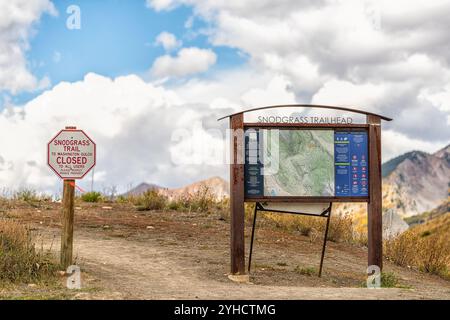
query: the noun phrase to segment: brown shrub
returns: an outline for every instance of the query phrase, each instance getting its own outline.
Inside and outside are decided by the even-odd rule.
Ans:
[[[35,246],[31,238],[30,231],[18,222],[7,220],[0,220],[0,281],[15,282],[27,282],[39,280],[44,280],[55,272],[58,268],[49,251],[40,250],[36,250]]]
[[[325,232],[326,224],[326,219],[322,217],[316,217],[299,215],[289,214],[271,213],[269,212],[264,214],[265,218],[273,222],[277,227],[292,231],[297,231],[302,235],[310,237],[311,241],[313,241]],[[329,228],[328,236],[328,240],[338,242],[344,241],[351,242],[353,235],[352,220],[350,216],[346,215],[332,215]]]
[[[398,265],[403,266],[413,266],[416,256],[416,245],[418,240],[418,236],[412,232],[408,231],[398,236],[388,239],[384,241],[384,253],[385,257],[393,262]]]
[[[184,195],[176,199],[172,200],[168,203],[168,209],[182,211],[195,212],[206,213],[214,210],[221,209],[222,206],[220,202],[215,199],[214,195],[208,186],[203,185],[196,192],[189,194]]]
[[[439,275],[446,276],[450,265],[450,245],[449,240],[444,237],[439,237],[425,236],[418,242],[417,255],[417,263],[420,270],[425,272]]]
[[[450,264],[450,244],[448,235],[442,234],[423,233],[420,229],[413,228],[394,238],[384,241],[384,253],[387,258],[398,265],[415,267],[424,272],[440,275],[445,278],[448,277],[448,272]]]
[[[151,210],[161,210],[165,208],[167,203],[167,198],[159,193],[157,190],[149,190],[138,196],[133,196],[129,198],[129,201],[133,203],[138,208],[136,209],[144,211]]]
[[[331,218],[328,237],[329,240],[337,242],[353,242],[353,223],[351,215],[332,215]]]

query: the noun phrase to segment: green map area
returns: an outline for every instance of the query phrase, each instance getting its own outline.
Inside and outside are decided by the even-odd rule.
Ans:
[[[267,171],[264,176],[264,196],[334,196],[334,130],[278,130],[279,138],[276,140],[276,133],[271,130],[264,130],[263,134],[268,153],[273,157],[277,154],[278,148],[279,162],[278,170],[272,169],[273,172]]]

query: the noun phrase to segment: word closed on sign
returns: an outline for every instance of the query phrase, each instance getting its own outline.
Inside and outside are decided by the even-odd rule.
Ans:
[[[61,130],[48,144],[48,164],[59,177],[63,179],[81,179],[95,166],[96,160],[96,144],[81,130],[72,130]]]

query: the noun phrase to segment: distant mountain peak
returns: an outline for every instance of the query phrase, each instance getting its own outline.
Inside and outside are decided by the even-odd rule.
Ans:
[[[164,188],[158,185],[151,183],[150,183],[143,182],[138,185],[125,193],[125,195],[139,195],[145,193],[146,191],[153,190],[159,190],[164,189]]]
[[[398,166],[406,160],[409,160],[413,162],[419,161],[425,158],[430,155],[429,154],[425,152],[416,150],[414,150],[398,156],[386,162],[382,165],[382,176],[385,177],[389,176]]]
[[[213,197],[219,200],[229,196],[229,185],[227,181],[222,178],[218,176],[214,176],[200,181],[195,182],[180,188],[160,190],[160,193],[166,196],[171,199],[173,199],[188,195],[192,195],[201,192],[207,192]]]
[[[449,160],[450,162],[450,144],[447,145],[447,146],[439,150],[435,153],[433,154],[437,157],[442,158],[446,158],[448,162]]]
[[[383,186],[385,206],[394,206],[402,216],[411,216],[434,208],[446,198],[448,194],[448,185],[450,181],[450,159],[449,146],[448,146],[432,154],[420,151],[412,151],[399,156],[384,163],[382,168],[383,182]]]

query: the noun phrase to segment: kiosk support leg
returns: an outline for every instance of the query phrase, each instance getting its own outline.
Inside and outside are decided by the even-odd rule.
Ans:
[[[245,267],[244,228],[245,230],[244,207],[244,148],[243,113],[232,116],[230,120],[230,125],[232,133],[231,138],[231,150],[230,179],[230,212],[231,216],[230,227],[231,275],[245,275]]]
[[[327,219],[325,232],[323,245],[322,249],[320,265],[319,270],[319,275],[317,276],[321,277],[322,274],[323,264],[325,253],[327,240],[329,228],[329,226],[331,215],[331,207],[329,210]]]
[[[369,191],[368,214],[368,265],[370,266],[374,265],[379,267],[380,271],[382,270],[383,259],[382,248],[382,197],[381,164],[381,121],[379,117],[370,115],[366,117],[369,125],[369,132],[368,137],[369,141]]]
[[[255,230],[256,226],[257,210],[257,204],[255,204],[254,213],[252,230],[250,246],[249,258],[248,265],[248,271],[250,274],[252,256],[254,239]]]

